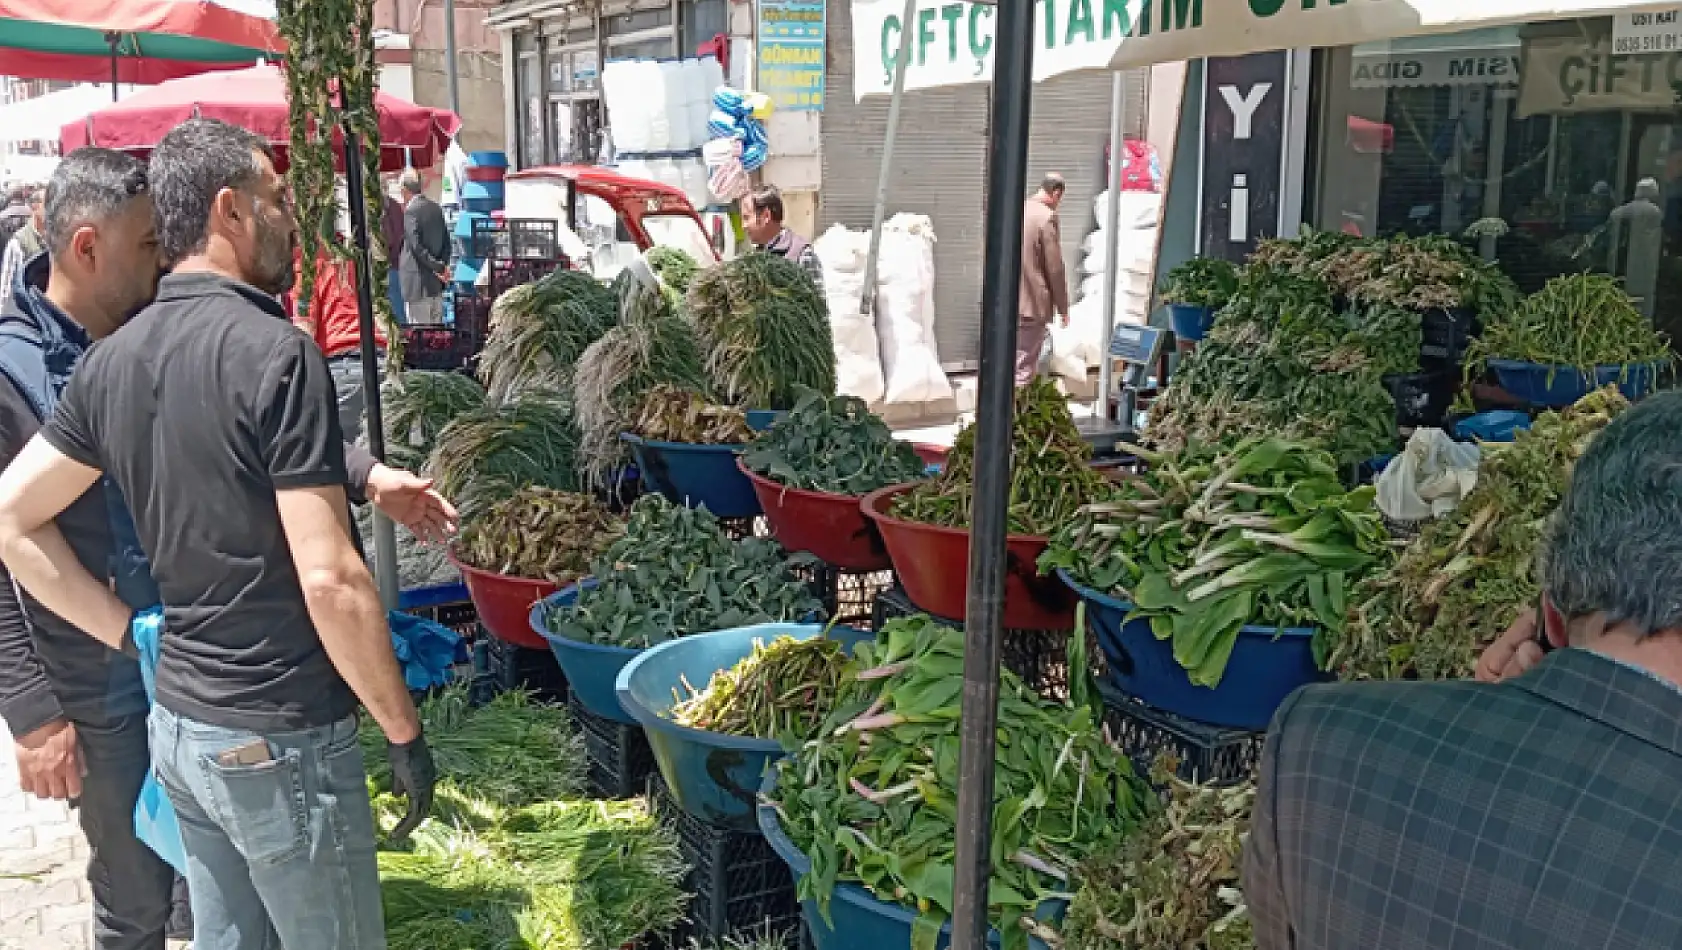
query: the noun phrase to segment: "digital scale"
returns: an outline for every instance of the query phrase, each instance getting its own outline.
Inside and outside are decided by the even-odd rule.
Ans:
[[[1119,385],[1119,402],[1115,420],[1103,414],[1076,420],[1076,428],[1093,449],[1096,458],[1117,455],[1116,442],[1133,441],[1137,438],[1137,392],[1145,387],[1155,369],[1168,333],[1166,329],[1128,324],[1115,327],[1109,346],[1109,358],[1123,362],[1121,372],[1115,377]],[[1107,408],[1110,393],[1101,393],[1098,404]]]

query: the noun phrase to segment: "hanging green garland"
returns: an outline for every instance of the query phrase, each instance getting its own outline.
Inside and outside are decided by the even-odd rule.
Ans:
[[[334,134],[346,125],[362,146],[364,194],[370,253],[371,300],[387,341],[387,373],[396,374],[402,369],[402,337],[386,296],[389,257],[381,225],[385,203],[380,181],[381,142],[375,100],[378,74],[373,37],[373,0],[326,3],[315,0],[279,0],[278,27],[289,48],[286,71],[290,115],[289,168],[287,173],[296,209],[302,251],[295,303],[300,314],[307,313],[317,280],[316,254],[322,247],[341,259],[354,260],[354,247],[338,234]]]

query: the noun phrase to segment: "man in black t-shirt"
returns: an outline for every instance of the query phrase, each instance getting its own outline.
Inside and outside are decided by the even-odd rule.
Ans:
[[[151,306],[86,356],[48,424],[0,478],[0,555],[14,576],[43,606],[110,645],[132,648],[131,611],[82,566],[52,522],[106,472],[128,501],[162,596],[166,620],[150,726],[154,766],[178,813],[187,852],[198,949],[385,947],[369,805],[354,713],[359,699],[390,739],[395,790],[410,797],[416,823],[430,802],[434,773],[371,578],[351,544],[345,504],[345,462],[330,372],[311,341],[292,327],[274,296],[291,283],[295,227],[284,187],[263,140],[219,121],[195,120],[173,130],[154,150],[150,172],[161,255],[173,268]]]

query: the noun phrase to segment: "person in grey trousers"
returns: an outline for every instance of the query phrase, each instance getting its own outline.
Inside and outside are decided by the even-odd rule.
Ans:
[[[441,208],[423,193],[423,186],[419,173],[411,168],[404,171],[401,180],[406,202],[404,210],[404,233],[399,271],[401,289],[409,321],[417,325],[434,325],[443,323],[443,291],[448,280],[447,269],[450,253],[450,235]]]

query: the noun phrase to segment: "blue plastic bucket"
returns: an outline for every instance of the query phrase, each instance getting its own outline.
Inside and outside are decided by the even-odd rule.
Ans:
[[[1132,605],[1081,585],[1060,569],[1057,574],[1087,603],[1086,616],[1108,661],[1108,680],[1121,691],[1149,705],[1206,724],[1259,731],[1266,729],[1275,710],[1298,687],[1330,678],[1315,665],[1312,643],[1315,629],[1245,626],[1240,632],[1220,684],[1213,688],[1195,685],[1173,655],[1172,640],[1156,638],[1148,619],[1126,620]]]
[[[910,950],[912,924],[918,915],[905,906],[880,900],[858,884],[836,883],[829,905],[830,921],[826,922],[814,899],[802,901],[803,916],[816,950]],[[776,809],[762,801],[757,808],[758,825],[773,850],[789,867],[797,881],[811,871],[810,860],[783,831]],[[1062,901],[1048,901],[1041,905],[1035,916],[1042,920],[1059,920],[1068,906]],[[950,950],[952,929],[949,922],[941,928],[935,950]],[[770,770],[761,788],[762,794],[769,795],[776,791],[777,772]],[[994,950],[1000,946],[1000,936],[996,930],[989,930],[988,946]],[[1030,950],[1049,950],[1044,942],[1029,935]]]
[[[687,692],[684,682],[703,689],[716,672],[728,669],[751,653],[756,640],[767,643],[784,636],[802,640],[824,635],[824,627],[814,624],[770,623],[688,636],[642,651],[620,670],[616,685],[619,706],[643,726],[662,775],[679,806],[709,824],[751,831],[755,828],[756,795],[768,764],[785,754],[777,740],[735,736],[685,727],[668,718],[678,694]],[[849,650],[873,635],[844,627],[835,627],[827,634]]]
[[[468,180],[462,184],[461,197],[466,200],[483,199],[493,199],[500,203],[505,200],[505,187],[502,181],[480,181]]]
[[[509,161],[506,153],[501,151],[487,150],[468,152],[467,156],[468,164],[474,166],[509,167]]]
[[[1210,307],[1184,304],[1168,304],[1173,332],[1178,340],[1195,342],[1203,340],[1214,323],[1214,312]]]
[[[620,671],[642,650],[592,644],[560,636],[548,629],[544,618],[545,606],[561,606],[573,603],[578,595],[579,585],[573,585],[556,592],[533,606],[530,615],[531,628],[544,638],[566,676],[572,694],[591,714],[618,722],[633,725],[637,722],[620,707],[615,688]],[[587,586],[595,586],[593,579],[582,582]]]
[[[755,517],[763,512],[750,481],[735,462],[742,445],[704,445],[646,440],[629,432],[620,436],[630,446],[646,486],[659,492],[675,504],[693,507],[705,506],[713,515],[723,518]]]

